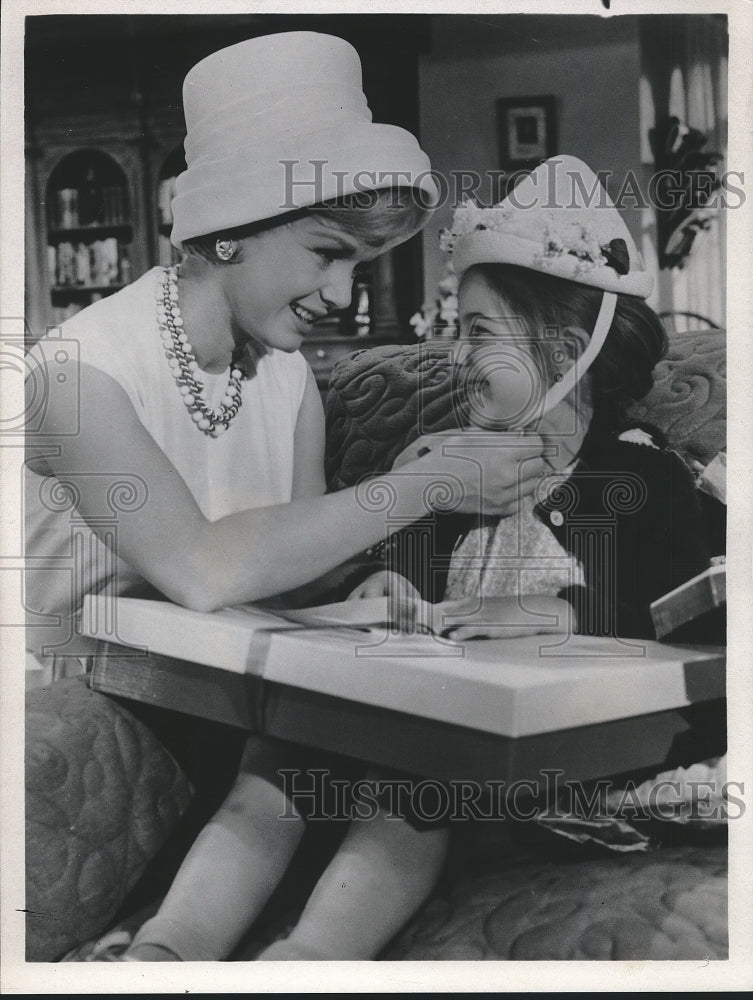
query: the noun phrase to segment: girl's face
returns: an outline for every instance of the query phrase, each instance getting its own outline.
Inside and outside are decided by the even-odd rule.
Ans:
[[[591,418],[591,410],[587,376],[580,381],[569,395],[548,413],[544,413],[547,392],[580,354],[588,341],[588,335],[580,329],[542,331],[541,339],[533,341],[526,326],[489,286],[481,275],[470,270],[463,278],[458,291],[459,339],[454,354],[459,384],[468,402],[470,422],[475,426],[496,430],[533,429],[556,447],[560,459],[571,458],[579,449]]]
[[[496,430],[519,429],[529,425],[541,409],[547,386],[547,380],[540,359],[534,350],[524,324],[489,287],[484,279],[471,271],[461,282],[458,295],[459,337],[454,356],[457,372],[470,408],[470,419],[474,425]]]
[[[383,250],[365,246],[358,238],[316,218],[312,215],[243,240],[238,261],[217,270],[235,334],[252,338],[268,347],[290,352],[297,350],[315,322],[333,311],[347,308],[351,299],[354,270],[359,264],[373,259]]]

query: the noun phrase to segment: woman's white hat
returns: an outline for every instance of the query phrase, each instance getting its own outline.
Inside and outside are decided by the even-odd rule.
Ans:
[[[443,233],[443,248],[452,252],[454,268],[459,278],[471,265],[487,263],[514,264],[608,291],[648,298],[654,284],[622,217],[599,179],[585,163],[573,156],[561,155],[545,161],[523,178],[499,205],[482,209],[469,202],[456,210],[451,228]]]
[[[374,123],[362,87],[361,62],[355,49],[342,38],[302,30],[249,39],[213,53],[194,66],[184,79],[183,98],[187,132],[185,143],[187,170],[178,177],[172,207],[174,224],[171,239],[176,246],[193,237],[252,223],[348,194],[390,187],[417,187],[423,204],[432,208],[439,196],[429,160],[410,131],[391,125]]]

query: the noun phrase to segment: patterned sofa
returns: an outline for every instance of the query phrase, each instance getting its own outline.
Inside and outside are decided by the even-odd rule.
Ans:
[[[209,732],[184,717],[156,725],[154,714],[89,690],[81,677],[28,692],[26,732],[27,960],[50,961],[115,926],[136,927],[153,909],[189,841],[214,806],[231,772],[242,734]],[[506,959],[701,959],[726,956],[726,843],[718,834],[662,831],[655,851],[625,855],[545,837],[518,836],[503,824],[486,824],[457,833],[447,870],[431,899],[382,955],[383,960]],[[442,345],[435,349],[393,347],[362,350],[337,365],[328,398],[328,479],[333,490],[358,477],[359,470],[385,468],[418,430],[442,430],[462,420],[462,407],[451,407]],[[722,330],[674,336],[668,356],[658,368],[655,388],[637,409],[638,415],[660,426],[687,461],[705,467],[725,445],[725,339]],[[236,961],[252,958],[264,943],[283,933],[303,903],[306,882],[294,873],[235,954]],[[205,774],[215,763],[221,774],[207,797],[170,754],[171,740],[187,734],[202,747]],[[225,736],[230,750],[212,755]]]

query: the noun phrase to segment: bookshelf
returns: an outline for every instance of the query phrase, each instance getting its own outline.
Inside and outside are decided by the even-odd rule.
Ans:
[[[55,325],[63,322],[79,310],[129,283],[132,277],[131,252],[133,233],[127,177],[116,161],[102,151],[85,149],[66,154],[52,170],[46,185],[46,267],[50,300],[50,320]]]

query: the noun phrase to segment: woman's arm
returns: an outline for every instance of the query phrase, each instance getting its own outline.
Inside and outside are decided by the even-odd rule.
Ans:
[[[324,495],[326,491],[324,472],[325,426],[324,413],[318,388],[313,373],[309,367],[305,390],[299,411],[294,440],[294,462],[293,499]],[[365,566],[374,564],[374,560],[367,560],[364,553],[359,553],[354,559],[348,560],[315,580],[308,581],[292,590],[276,595],[272,605],[286,607],[303,607],[343,600],[355,584],[368,570]]]
[[[318,388],[312,371],[309,367],[307,374],[307,381],[299,410],[294,439],[294,469],[292,494],[294,499],[323,495],[326,489],[324,474],[325,424],[324,413]]]
[[[390,516],[397,525],[415,520],[433,508],[428,484],[438,482],[463,491],[462,506],[481,504],[481,482],[490,506],[502,509],[517,502],[519,465],[524,461],[528,480],[543,471],[543,462],[535,457],[535,441],[514,457],[508,451],[502,475],[493,448],[475,450],[472,463],[451,457],[417,461],[397,473],[371,480],[368,494],[358,488],[296,500],[288,504],[239,512],[210,523],[203,515],[186,484],[141,423],[124,390],[109,376],[84,364],[80,371],[79,434],[68,437],[62,432],[71,426],[64,397],[50,391],[43,430],[33,443],[50,445],[48,464],[55,475],[97,472],[80,478],[79,511],[97,531],[96,515],[105,509],[108,475],[136,474],[147,484],[147,500],[139,509],[118,514],[118,555],[169,599],[197,610],[212,610],[225,605],[253,601],[291,589],[315,579],[387,534],[387,512],[381,498],[391,497]],[[301,473],[297,488],[312,479],[311,473]]]

